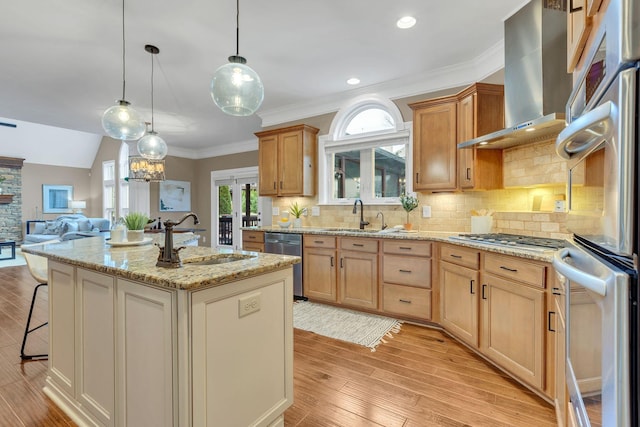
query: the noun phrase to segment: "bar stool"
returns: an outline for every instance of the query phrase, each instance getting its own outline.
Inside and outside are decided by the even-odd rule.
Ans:
[[[30,273],[38,283],[34,290],[31,303],[22,343],[20,356],[22,360],[29,360],[38,358],[44,358],[48,357],[48,354],[40,354],[30,355],[24,353],[28,335],[29,334],[43,327],[49,323],[45,322],[35,327],[31,328],[31,321],[34,307],[38,291],[42,286],[48,286],[48,262],[47,258],[40,256],[23,252]],[[59,242],[59,239],[52,240],[36,244],[22,245],[22,247],[26,247]]]

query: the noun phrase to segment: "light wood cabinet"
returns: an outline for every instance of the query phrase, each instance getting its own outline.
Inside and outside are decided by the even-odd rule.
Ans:
[[[242,230],[242,247],[244,251],[264,252],[264,232],[260,231],[248,230]]]
[[[428,242],[399,240],[401,241],[382,240],[382,261],[381,276],[382,286],[381,311],[425,320],[431,319],[431,250],[432,244]]]
[[[587,13],[586,6],[586,0],[569,0],[567,7],[567,72],[572,73],[577,65],[584,50],[592,25],[592,16],[597,10],[593,3],[600,3],[600,1],[589,0],[589,5],[591,13]]]
[[[339,262],[340,266],[339,279],[339,303],[346,305],[374,310],[378,309],[378,239],[340,238]]]
[[[545,294],[544,290],[526,286],[511,280],[506,280],[490,274],[484,274],[482,280],[481,296],[482,302],[481,306],[482,330],[480,341],[480,348],[481,352],[522,380],[541,390],[545,387],[544,364],[544,304]]]
[[[461,143],[503,128],[504,124],[504,87],[500,85],[475,83],[458,94],[457,121],[457,143]],[[458,150],[458,181],[461,189],[489,190],[503,188],[502,157],[502,150],[494,149],[480,149],[473,147]]]
[[[336,238],[332,236],[326,236],[306,235],[303,239],[304,243],[303,258],[303,284],[304,296],[314,300],[332,302],[337,302],[337,274],[336,261],[337,257],[336,248]]]
[[[501,129],[504,125],[504,90],[502,85],[495,85],[477,83],[454,95],[414,103],[409,105],[413,110],[414,166],[414,191],[442,191],[462,189],[491,189],[502,188],[502,150],[479,149],[473,148],[458,150],[456,144]]]
[[[457,101],[455,97],[445,97],[409,105],[414,110],[413,119],[413,136],[414,140],[413,151],[414,160],[413,165],[413,190],[421,191],[456,190],[456,168],[457,150],[456,127]]]
[[[479,346],[479,320],[478,311],[479,273],[477,269],[480,255],[478,251],[446,245],[442,245],[441,249],[440,276],[441,322],[442,326],[451,333],[474,348]],[[471,265],[471,259],[475,259],[476,268],[469,268],[464,265]]]
[[[285,128],[260,132],[254,134],[258,137],[259,153],[259,195],[264,196],[315,196],[316,150],[318,129],[307,125],[297,125]]]

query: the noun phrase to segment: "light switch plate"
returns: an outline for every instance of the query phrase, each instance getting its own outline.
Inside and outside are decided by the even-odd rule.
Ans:
[[[280,212],[278,207],[273,207],[272,210],[272,216],[279,216],[280,214]]]
[[[431,218],[431,206],[423,206],[422,209],[422,217],[425,218]]]
[[[311,215],[314,216],[320,216],[320,208],[319,206],[315,206],[313,207],[312,208]]]

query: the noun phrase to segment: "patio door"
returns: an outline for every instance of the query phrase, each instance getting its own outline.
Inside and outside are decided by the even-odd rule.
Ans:
[[[238,250],[242,249],[242,238],[241,227],[262,225],[262,215],[264,203],[269,203],[270,199],[258,197],[258,177],[256,167],[235,170],[219,171],[212,173],[213,182],[212,191],[212,230],[218,230],[212,233],[212,246],[232,248]]]

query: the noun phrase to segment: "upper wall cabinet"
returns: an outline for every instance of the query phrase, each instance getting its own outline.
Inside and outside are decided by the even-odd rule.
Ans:
[[[569,0],[567,12],[567,72],[572,73],[580,59],[590,32],[592,24],[592,19],[591,15],[596,13],[600,2],[592,0],[588,1],[591,14],[587,12],[585,2],[588,0]]]
[[[290,127],[259,132],[255,134],[259,139],[259,195],[264,196],[315,196],[316,153],[317,135],[319,129],[305,125],[297,125]]]
[[[409,104],[414,112],[413,124],[414,128],[414,191],[451,191],[461,189],[491,189],[502,188],[502,151],[472,148],[461,150],[456,149],[458,143],[501,129],[504,124],[504,91],[502,85],[496,85],[476,83],[455,95]]]

